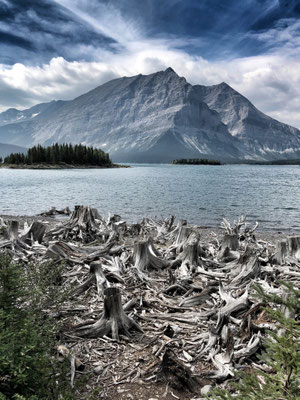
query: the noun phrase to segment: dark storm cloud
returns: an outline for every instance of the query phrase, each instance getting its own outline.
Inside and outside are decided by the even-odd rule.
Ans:
[[[197,54],[209,59],[215,59],[251,56],[262,53],[270,49],[273,44],[261,42],[254,34],[262,32],[276,26],[279,20],[299,17],[300,7],[300,0],[245,0],[241,1],[231,0],[214,1],[210,0],[142,0],[100,0],[92,1],[94,10],[96,3],[109,6],[113,5],[123,15],[125,19],[137,21],[143,28],[145,36],[153,38],[186,38],[180,46],[190,54]],[[89,10],[89,2],[86,2],[86,9]],[[178,46],[176,42],[173,46]]]
[[[30,51],[36,49],[31,41],[24,38],[7,32],[2,32],[0,29],[0,43],[3,44],[20,47]]]
[[[300,70],[299,66],[300,52],[300,0],[59,0],[0,0],[0,110],[13,106],[29,106],[54,99],[71,99],[114,77],[134,75],[140,73],[146,74],[173,67],[179,75],[185,76],[190,83],[210,85],[225,81],[241,92],[263,111],[271,111],[273,117],[300,127],[299,109],[300,105]]]
[[[40,1],[32,0],[20,0],[6,1],[0,0],[0,14],[1,18],[0,27],[0,62],[10,63],[23,62],[34,64],[49,61],[52,57],[62,56],[66,59],[71,60],[78,59],[88,60],[92,58],[89,49],[95,47],[107,48],[115,41],[98,33],[89,27],[87,27],[73,15],[55,2],[47,0]],[[15,47],[21,48],[23,51],[16,50]],[[75,56],[74,48],[78,49]],[[10,49],[7,45],[11,45]]]
[[[295,18],[300,16],[300,0],[245,0],[241,1],[231,0],[214,1],[210,0],[97,0],[83,1],[73,0],[69,2],[70,7],[63,7],[65,1],[43,0],[0,0],[0,52],[1,62],[12,64],[16,62],[36,63],[47,62],[53,57],[62,56],[68,60],[93,60],[100,56],[98,49],[116,51],[116,40],[100,31],[73,11],[73,5],[80,4],[80,11],[84,11],[92,17],[100,15],[104,7],[118,11],[124,20],[133,21],[142,28],[144,38],[172,38],[181,40],[174,40],[174,47],[181,48],[191,54],[196,54],[210,60],[249,56],[263,53],[272,47],[272,43],[259,40],[255,34],[274,27],[281,19]],[[24,50],[17,54],[13,47]]]

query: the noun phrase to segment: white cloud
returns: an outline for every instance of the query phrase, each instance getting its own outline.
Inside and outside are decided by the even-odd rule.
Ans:
[[[87,2],[83,0],[54,0],[59,4],[69,10],[79,18],[92,27],[96,31],[104,35],[113,39],[118,43],[124,45],[129,41],[135,40],[140,34],[141,28],[136,21],[130,20],[124,20],[120,11],[111,4],[102,4],[94,0],[90,0]]]
[[[91,47],[88,51],[94,54],[95,62],[79,61],[68,62],[62,57],[54,58],[47,64],[40,66],[27,66],[19,63],[12,66],[0,64],[0,111],[14,105],[23,108],[37,103],[57,99],[71,99],[113,78],[138,74],[147,74],[165,69],[170,66],[180,75],[186,77],[187,81],[193,84],[211,85],[225,81],[249,99],[260,110],[281,121],[300,128],[300,69],[299,60],[300,48],[299,37],[295,33],[300,26],[298,21],[290,21],[286,26],[281,24],[276,31],[272,30],[253,36],[274,46],[268,54],[252,57],[239,58],[228,61],[208,61],[199,56],[189,54],[184,49],[184,39],[147,39],[136,22],[125,21],[117,11],[109,7],[99,11],[99,2],[97,10],[93,12],[94,0],[90,0],[88,13],[82,6],[83,2],[79,0],[57,0],[58,3],[68,8],[80,18],[89,23],[96,30],[109,36],[117,41],[116,52]],[[1,89],[6,94],[1,98]],[[12,95],[8,96],[10,88]]]

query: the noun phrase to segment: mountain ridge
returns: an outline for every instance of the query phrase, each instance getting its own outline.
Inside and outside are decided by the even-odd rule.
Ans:
[[[300,157],[300,130],[275,120],[259,111],[251,102],[224,82],[214,86],[192,85],[183,77],[179,77],[172,68],[151,74],[117,78],[95,88],[88,92],[68,101],[55,101],[38,105],[23,111],[27,116],[25,121],[16,121],[3,125],[3,112],[0,116],[0,141],[29,147],[36,144],[48,145],[57,142],[79,143],[101,147],[104,151],[109,153],[115,162],[168,162],[176,158],[211,158],[226,161],[254,159],[261,161],[268,160]],[[35,110],[39,110],[38,114],[34,116]]]
[[[12,145],[8,144],[0,143],[0,157],[4,158],[12,153],[26,153],[28,149],[23,147]]]

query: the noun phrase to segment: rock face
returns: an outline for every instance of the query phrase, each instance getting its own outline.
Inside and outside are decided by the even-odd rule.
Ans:
[[[194,88],[197,92],[200,99],[206,103],[210,109],[215,110],[219,115],[222,121],[227,127],[230,133],[244,144],[246,150],[250,155],[252,159],[267,159],[265,160],[292,158],[298,158],[300,154],[300,130],[275,120],[261,112],[246,98],[233,89],[224,82],[218,85],[206,86],[195,85]]]
[[[148,75],[140,75],[112,80],[71,101],[59,101],[38,105],[22,112],[22,118],[17,110],[10,109],[0,115],[0,141],[29,147],[35,144],[49,145],[55,142],[81,143],[99,147],[110,154],[113,160],[118,162],[168,162],[175,158],[211,158],[223,161],[232,161],[240,159],[257,159],[262,160],[300,157],[300,131],[289,126],[276,121],[258,111],[248,100],[224,83],[208,87],[198,85],[192,86],[183,78],[179,76],[169,67],[167,70]],[[9,112],[13,115],[3,115]]]

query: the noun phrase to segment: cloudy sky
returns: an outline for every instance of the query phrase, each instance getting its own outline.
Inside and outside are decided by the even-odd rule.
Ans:
[[[185,77],[190,83],[209,85],[225,81],[252,101],[260,110],[281,121],[300,128],[300,0],[0,0],[0,112],[10,107],[26,108],[37,103],[58,99],[71,99],[113,78],[138,74],[146,74],[165,69],[170,66],[180,75]]]

